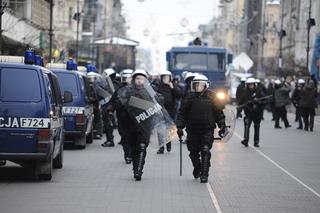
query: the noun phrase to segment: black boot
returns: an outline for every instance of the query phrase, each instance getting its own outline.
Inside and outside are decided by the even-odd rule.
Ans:
[[[146,145],[144,144],[140,144],[139,147],[139,149],[136,156],[134,158],[133,166],[134,178],[137,180],[135,181],[140,181],[143,173],[143,169],[145,161],[146,153]]]
[[[259,144],[259,140],[260,130],[259,132],[260,128],[260,124],[256,124],[255,126],[254,124],[254,146],[256,147],[260,147]]]
[[[101,145],[101,146],[106,147],[114,147],[115,146],[113,141],[107,141],[102,144]]]
[[[132,158],[130,157],[125,157],[125,160],[126,164],[131,164],[132,162]]]
[[[199,178],[201,174],[201,169],[200,156],[198,152],[194,152],[196,153],[190,153],[189,156],[192,162],[194,168],[193,171],[193,175],[195,179]]]
[[[249,130],[250,127],[248,121],[245,120],[244,131],[244,137],[242,141],[240,142],[246,147],[248,147],[249,136],[249,132],[250,128]]]
[[[157,152],[157,154],[164,154],[164,147],[162,145],[162,148],[161,146]]]
[[[201,152],[201,174],[200,179],[201,183],[206,183],[208,182],[209,170],[210,166],[210,162],[211,154],[208,146],[204,146]]]
[[[166,145],[167,151],[170,152],[171,152],[171,147],[172,149],[171,142],[168,142]]]

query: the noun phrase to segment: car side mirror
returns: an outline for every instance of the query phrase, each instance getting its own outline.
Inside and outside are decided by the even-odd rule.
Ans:
[[[64,92],[63,103],[69,103],[73,101],[73,96],[71,92],[67,91]]]

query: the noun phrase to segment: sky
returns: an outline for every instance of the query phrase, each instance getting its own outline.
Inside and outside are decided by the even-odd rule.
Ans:
[[[219,0],[122,0],[123,6],[123,13],[126,19],[128,28],[128,37],[141,43],[139,47],[151,50],[154,69],[153,71],[158,71],[165,68],[166,64],[165,57],[165,52],[173,46],[180,46],[187,45],[196,35],[191,35],[190,32],[197,32],[199,24],[207,24],[218,12],[218,4]]]

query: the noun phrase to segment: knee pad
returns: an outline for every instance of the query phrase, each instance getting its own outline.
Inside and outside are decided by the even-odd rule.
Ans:
[[[248,118],[244,118],[244,125],[248,125],[250,123]]]
[[[255,123],[254,128],[260,128],[260,124],[256,124]]]
[[[208,145],[206,145],[202,147],[201,150],[202,153],[206,153],[210,152],[210,149]]]
[[[146,150],[147,146],[146,144],[142,143],[140,144],[139,145],[139,150],[144,151]]]

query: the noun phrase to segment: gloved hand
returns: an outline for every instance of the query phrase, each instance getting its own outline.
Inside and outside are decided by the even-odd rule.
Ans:
[[[179,128],[177,128],[177,133],[179,138],[181,138],[183,135],[183,129]]]
[[[227,132],[227,127],[225,126],[221,126],[220,130],[219,130],[218,134],[222,139],[224,137]]]

